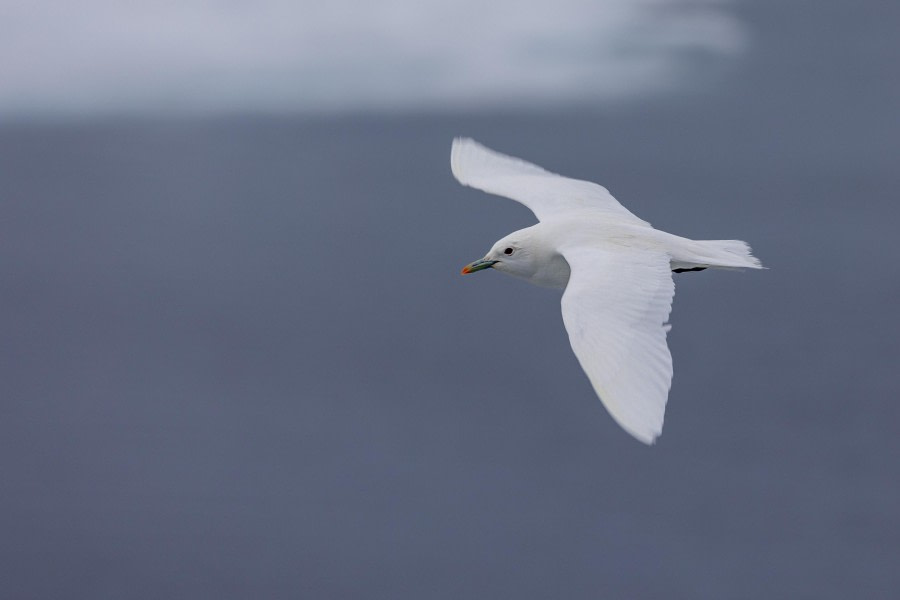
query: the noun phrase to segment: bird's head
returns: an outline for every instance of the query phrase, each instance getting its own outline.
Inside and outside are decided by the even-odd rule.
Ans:
[[[462,274],[467,274],[486,269],[491,268],[507,273],[511,275],[528,279],[534,275],[537,269],[530,238],[525,229],[509,235],[496,242],[484,258],[473,262],[463,267]]]

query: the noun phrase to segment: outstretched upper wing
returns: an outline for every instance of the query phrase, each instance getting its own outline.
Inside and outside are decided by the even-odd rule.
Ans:
[[[591,182],[567,178],[545,170],[531,163],[493,151],[469,138],[456,138],[453,142],[451,152],[451,170],[460,183],[491,193],[507,197],[524,204],[542,221],[555,216],[568,215],[577,212],[604,212],[632,222],[648,225],[626,209],[602,186]]]
[[[562,315],[574,352],[600,398],[612,416],[623,428],[640,441],[651,444],[662,431],[665,407],[673,373],[671,356],[666,343],[667,321],[674,293],[674,286],[667,254],[659,251],[619,247],[605,248],[579,246],[562,250],[571,268],[570,280],[562,298]]]

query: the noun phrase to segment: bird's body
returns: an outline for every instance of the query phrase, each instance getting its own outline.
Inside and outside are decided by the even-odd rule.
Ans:
[[[562,300],[563,319],[575,354],[605,406],[620,425],[639,440],[651,444],[661,432],[665,408],[672,375],[672,362],[666,342],[667,322],[675,289],[671,273],[712,268],[762,268],[745,242],[734,240],[692,240],[657,230],[622,207],[601,185],[558,176],[524,161],[496,153],[469,139],[456,139],[453,144],[450,163],[455,177],[463,184],[517,200],[532,210],[541,222],[511,234],[496,242],[485,257],[463,268],[464,274],[491,267],[541,286],[565,289]]]

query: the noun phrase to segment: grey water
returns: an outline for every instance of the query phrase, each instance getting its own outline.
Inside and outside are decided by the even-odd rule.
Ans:
[[[6,126],[0,134],[0,336],[0,449],[3,596],[21,598],[363,597],[368,598],[630,598],[889,597],[897,591],[900,552],[898,262],[896,190],[900,179],[890,159],[836,130],[845,145],[806,140],[803,123],[778,131],[685,105],[604,114],[96,121]],[[449,141],[461,133],[566,174],[602,182],[635,213],[666,230],[694,238],[746,238],[770,270],[759,272],[710,271],[678,275],[670,341],[676,369],[664,433],[655,447],[644,447],[622,432],[605,412],[570,351],[559,314],[558,294],[489,272],[462,278],[458,271],[506,233],[533,222],[523,206],[458,186],[448,170]]]

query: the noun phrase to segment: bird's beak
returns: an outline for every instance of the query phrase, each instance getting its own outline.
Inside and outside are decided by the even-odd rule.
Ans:
[[[490,268],[499,261],[493,260],[488,260],[482,259],[471,263],[462,268],[462,274],[468,274],[485,269]]]

